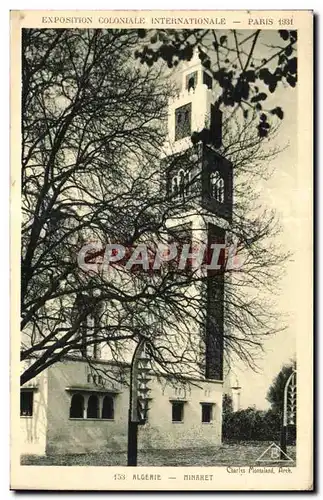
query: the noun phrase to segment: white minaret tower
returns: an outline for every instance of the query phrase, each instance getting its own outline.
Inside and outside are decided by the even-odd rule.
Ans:
[[[218,98],[221,92],[219,85],[213,78],[212,72],[204,67],[196,50],[191,60],[178,66],[178,74],[181,85],[178,95],[170,100],[168,115],[168,135],[164,149],[163,180],[169,200],[174,202],[174,211],[167,223],[168,227],[174,232],[185,235],[186,242],[191,242],[197,246],[203,242],[209,249],[213,243],[224,245],[230,228],[232,214],[232,191],[233,187],[232,164],[217,152],[222,143],[222,114],[218,104]],[[213,274],[207,270],[207,280],[205,292],[201,298],[201,309],[206,310],[204,340],[201,356],[205,379],[223,380],[224,314],[224,273]],[[201,339],[201,331],[196,334]],[[193,324],[190,333],[195,329]],[[196,289],[192,292],[196,297]]]

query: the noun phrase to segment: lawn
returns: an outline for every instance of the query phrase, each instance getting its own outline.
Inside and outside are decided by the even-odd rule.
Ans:
[[[245,442],[247,443],[224,444],[219,447],[178,450],[147,450],[138,452],[138,466],[248,466],[252,465],[269,466],[282,465],[281,463],[269,462],[255,462],[271,443],[269,442]],[[122,452],[103,452],[105,453],[55,455],[43,457],[35,456],[22,456],[21,461],[22,465],[82,466],[125,466],[127,462],[126,453]],[[286,453],[294,460],[296,460],[296,446],[289,446]],[[291,466],[295,465],[295,462],[286,462],[286,465]]]

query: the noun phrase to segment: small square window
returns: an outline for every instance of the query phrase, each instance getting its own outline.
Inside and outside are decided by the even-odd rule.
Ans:
[[[32,416],[33,414],[33,391],[21,390],[20,395],[20,416]]]
[[[172,402],[172,421],[175,422],[182,422],[184,419],[184,403],[182,402]]]
[[[213,418],[213,404],[207,403],[201,405],[202,407],[202,423],[208,423],[212,422]]]

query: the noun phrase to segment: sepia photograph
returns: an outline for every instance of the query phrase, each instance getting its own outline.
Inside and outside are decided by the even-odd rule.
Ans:
[[[130,478],[138,483],[160,480],[158,467],[169,467],[167,478],[175,481],[178,467],[188,468],[181,476],[187,487],[202,488],[206,481],[216,489],[213,467],[225,468],[229,480],[233,475],[266,476],[268,490],[272,475],[291,475],[298,465],[299,296],[302,218],[299,214],[308,202],[308,185],[300,185],[299,160],[300,93],[298,83],[298,33],[291,11],[283,11],[273,22],[269,16],[250,16],[250,22],[229,28],[222,12],[151,12],[149,23],[143,21],[149,13],[113,12],[92,16],[62,12],[39,15],[40,23],[20,28],[20,163],[19,294],[20,300],[19,369],[20,412],[19,421],[19,461],[26,474],[37,465],[43,469],[76,467],[80,476],[84,467],[136,467]],[[120,490],[125,469],[114,476]],[[310,430],[306,447],[311,448]]]

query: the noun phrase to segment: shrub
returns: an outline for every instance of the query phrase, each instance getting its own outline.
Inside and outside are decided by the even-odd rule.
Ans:
[[[225,412],[223,415],[223,424],[222,431],[224,440],[237,441],[279,441],[281,430],[281,417],[279,413],[272,410],[264,411],[249,407],[249,408],[237,411],[238,412]],[[294,426],[289,428],[288,429],[288,444],[292,444],[295,440],[296,436],[296,431]]]

